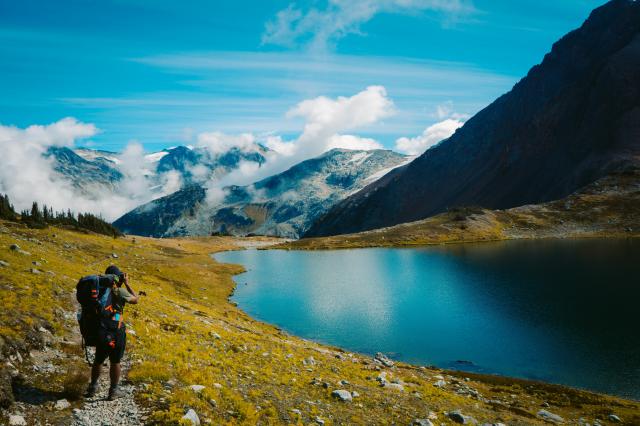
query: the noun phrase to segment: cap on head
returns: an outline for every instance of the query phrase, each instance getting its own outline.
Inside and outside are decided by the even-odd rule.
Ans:
[[[107,267],[105,271],[105,274],[111,275],[115,275],[119,277],[120,278],[124,275],[120,269],[115,265],[111,265]]]

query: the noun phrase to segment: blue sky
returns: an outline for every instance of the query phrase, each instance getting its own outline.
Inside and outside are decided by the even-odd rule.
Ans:
[[[383,86],[394,105],[394,114],[352,130],[359,136],[373,138],[391,149],[398,138],[420,135],[425,128],[448,116],[469,116],[506,91],[534,65],[539,62],[555,40],[584,21],[592,9],[604,3],[600,0],[394,0],[282,1],[57,0],[0,0],[0,124],[22,127],[55,122],[69,116],[98,127],[102,131],[90,139],[93,147],[120,151],[130,140],[140,141],[148,152],[191,141],[197,133],[219,131],[231,134],[281,135],[293,139],[304,129],[304,117],[287,115],[299,102],[321,96],[350,97],[373,85]]]

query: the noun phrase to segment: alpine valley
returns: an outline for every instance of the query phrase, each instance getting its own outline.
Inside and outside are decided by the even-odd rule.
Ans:
[[[0,346],[0,426],[53,425],[328,425],[640,425],[640,316],[640,0],[539,0],[535,2],[467,0],[216,1],[0,1],[0,94]],[[105,287],[96,277],[115,270],[123,271]],[[92,283],[90,301],[78,296],[86,282]]]

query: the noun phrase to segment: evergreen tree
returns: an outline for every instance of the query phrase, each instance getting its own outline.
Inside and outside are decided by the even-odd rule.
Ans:
[[[5,194],[4,196],[0,195],[0,219],[11,220],[16,220],[16,213],[13,206],[10,202],[8,195]]]
[[[43,216],[39,208],[38,203],[34,201],[32,205],[30,217],[32,222],[37,223],[42,223],[43,221]]]
[[[79,213],[76,218],[75,214],[69,209],[54,212],[52,207],[43,204],[42,211],[37,202],[34,201],[30,210],[26,209],[22,210],[20,214],[20,221],[26,224],[30,227],[41,228],[52,225],[71,227],[78,230],[86,230],[115,237],[118,237],[123,235],[119,230],[100,216],[89,213]],[[8,196],[0,194],[0,219],[11,220],[18,220],[18,216],[11,204]]]

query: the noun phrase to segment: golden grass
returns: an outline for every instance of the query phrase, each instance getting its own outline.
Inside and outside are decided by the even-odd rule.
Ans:
[[[404,393],[381,388],[375,379],[381,370],[369,357],[345,352],[290,336],[269,325],[255,321],[227,301],[234,287],[232,276],[242,271],[241,266],[216,263],[209,253],[236,247],[232,238],[155,239],[135,237],[117,239],[56,229],[33,230],[0,221],[0,259],[9,262],[9,267],[0,267],[1,293],[0,329],[4,339],[19,342],[41,324],[50,325],[61,344],[61,336],[71,336],[75,328],[74,321],[62,318],[76,310],[73,293],[78,278],[83,275],[102,271],[112,260],[129,273],[133,288],[147,292],[139,305],[126,307],[125,316],[129,329],[128,356],[132,363],[128,378],[139,385],[138,402],[149,411],[148,422],[154,424],[179,424],[187,409],[193,408],[206,424],[310,424],[318,417],[329,424],[407,424],[432,412],[438,416],[437,423],[449,423],[443,412],[458,409],[482,422],[503,422],[511,424],[541,424],[534,416],[543,401],[557,401],[565,388],[505,379],[498,387],[489,377],[473,376],[469,382],[440,370],[400,364],[388,372],[406,384]],[[624,419],[639,421],[640,405],[636,402],[574,390],[581,404],[553,405],[548,409],[569,419],[602,417],[604,412],[614,412]],[[470,386],[489,400],[512,401],[511,394],[517,395],[518,404],[503,405],[485,402],[453,392],[458,386]],[[331,397],[331,391],[341,387],[361,394],[351,402],[340,402]],[[437,374],[444,374],[449,385],[445,390],[433,386]],[[61,390],[64,377],[52,377],[48,386]],[[28,256],[7,249],[13,242],[32,254]],[[195,384],[207,386],[198,394],[188,387]],[[34,266],[44,272],[36,275],[28,270]],[[327,387],[310,383],[318,377]],[[310,357],[315,358],[315,365],[303,364]],[[347,380],[349,385],[338,385],[339,380]],[[41,262],[41,266],[31,265],[34,260]]]

